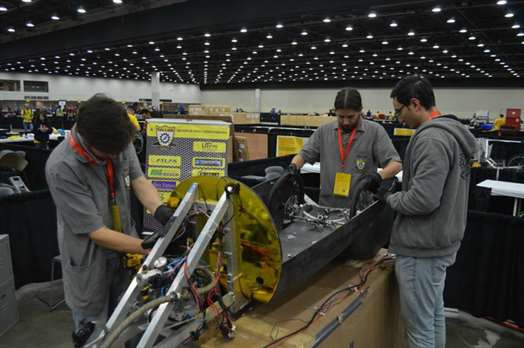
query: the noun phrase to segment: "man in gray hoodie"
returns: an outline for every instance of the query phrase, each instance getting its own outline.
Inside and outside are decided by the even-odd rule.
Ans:
[[[395,110],[400,119],[417,130],[410,140],[404,157],[402,191],[382,197],[397,214],[393,227],[390,248],[397,256],[395,271],[399,286],[402,314],[406,322],[408,347],[413,348],[444,348],[446,336],[445,327],[443,293],[447,267],[453,264],[463,236],[466,225],[470,174],[470,162],[476,152],[477,142],[471,133],[452,115],[445,115],[432,119],[431,115],[435,105],[434,93],[430,82],[422,76],[414,75],[405,78],[398,83],[391,93]]]

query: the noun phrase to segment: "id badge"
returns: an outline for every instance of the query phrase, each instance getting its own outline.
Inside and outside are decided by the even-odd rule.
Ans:
[[[333,193],[338,196],[348,197],[349,195],[352,177],[351,174],[337,172],[335,177],[335,181]]]

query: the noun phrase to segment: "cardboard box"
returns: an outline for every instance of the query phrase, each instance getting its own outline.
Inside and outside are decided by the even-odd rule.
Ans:
[[[260,124],[260,114],[256,113],[247,113],[243,112],[245,113],[232,113],[232,120],[233,124],[238,125],[253,125]]]
[[[235,136],[239,136],[246,139],[247,145],[248,156],[249,160],[264,159],[268,158],[268,134],[257,133],[239,132],[235,132]]]
[[[313,128],[317,128],[326,123],[330,123],[331,122],[336,121],[336,117],[332,116],[306,116],[286,115],[281,116],[281,120],[280,124],[287,126],[293,126]]]
[[[317,338],[325,336],[315,347],[336,348],[382,348],[386,347],[397,348],[404,347],[404,326],[400,316],[400,307],[398,297],[398,290],[392,266],[378,268],[369,275],[364,294],[353,292],[347,296],[343,295],[333,302],[329,310],[312,323],[310,327],[278,345],[278,347],[313,347]],[[282,300],[264,305],[257,305],[252,311],[248,311],[235,322],[237,329],[236,338],[228,342],[213,332],[208,332],[200,339],[201,347],[263,347],[274,339],[285,335],[303,326],[329,295],[336,290],[358,282],[360,269],[335,261],[318,274],[301,292],[290,294]],[[347,311],[352,313],[344,319],[339,320],[341,314]],[[331,332],[330,327],[337,324]]]
[[[249,154],[249,150],[247,138],[240,136],[235,135],[234,138],[234,162],[239,162],[246,161],[250,159]]]
[[[193,105],[189,105],[188,109],[189,115],[230,115],[232,111],[230,106],[224,105],[209,105],[191,104]]]

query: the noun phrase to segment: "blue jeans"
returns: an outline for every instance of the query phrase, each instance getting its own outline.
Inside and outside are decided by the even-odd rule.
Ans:
[[[23,127],[24,131],[29,132],[33,131],[33,125],[34,124],[30,123],[23,122]]]
[[[428,258],[417,258],[398,255],[395,265],[395,271],[399,287],[401,312],[406,324],[407,338],[407,347],[412,348],[445,348],[446,332],[443,295],[446,273],[446,269],[455,262],[456,253],[448,256]]]

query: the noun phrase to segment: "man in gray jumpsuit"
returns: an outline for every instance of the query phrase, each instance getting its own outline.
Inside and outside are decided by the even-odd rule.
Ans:
[[[344,208],[349,208],[352,190],[362,179],[366,181],[368,190],[376,192],[382,181],[394,177],[401,169],[401,160],[384,128],[377,123],[362,118],[362,102],[360,94],[356,89],[346,88],[339,91],[336,97],[334,105],[338,120],[321,126],[313,133],[301,150],[291,161],[291,170],[297,172],[306,162],[311,163],[320,162],[320,191],[319,204],[326,206]],[[380,172],[376,172],[378,167],[383,168]]]
[[[151,183],[145,178],[131,142],[135,132],[124,107],[115,101],[102,95],[96,95],[80,106],[77,123],[73,128],[70,137],[57,146],[50,156],[46,165],[46,178],[57,209],[58,238],[63,274],[64,289],[66,302],[71,309],[75,327],[73,338],[76,347],[97,335],[117,303],[120,292],[125,289],[127,277],[122,265],[122,255],[126,253],[147,254],[148,250],[144,250],[130,215],[130,191],[131,187],[145,208],[152,212],[161,223],[165,224],[173,213],[171,209],[161,204],[158,192]]]

